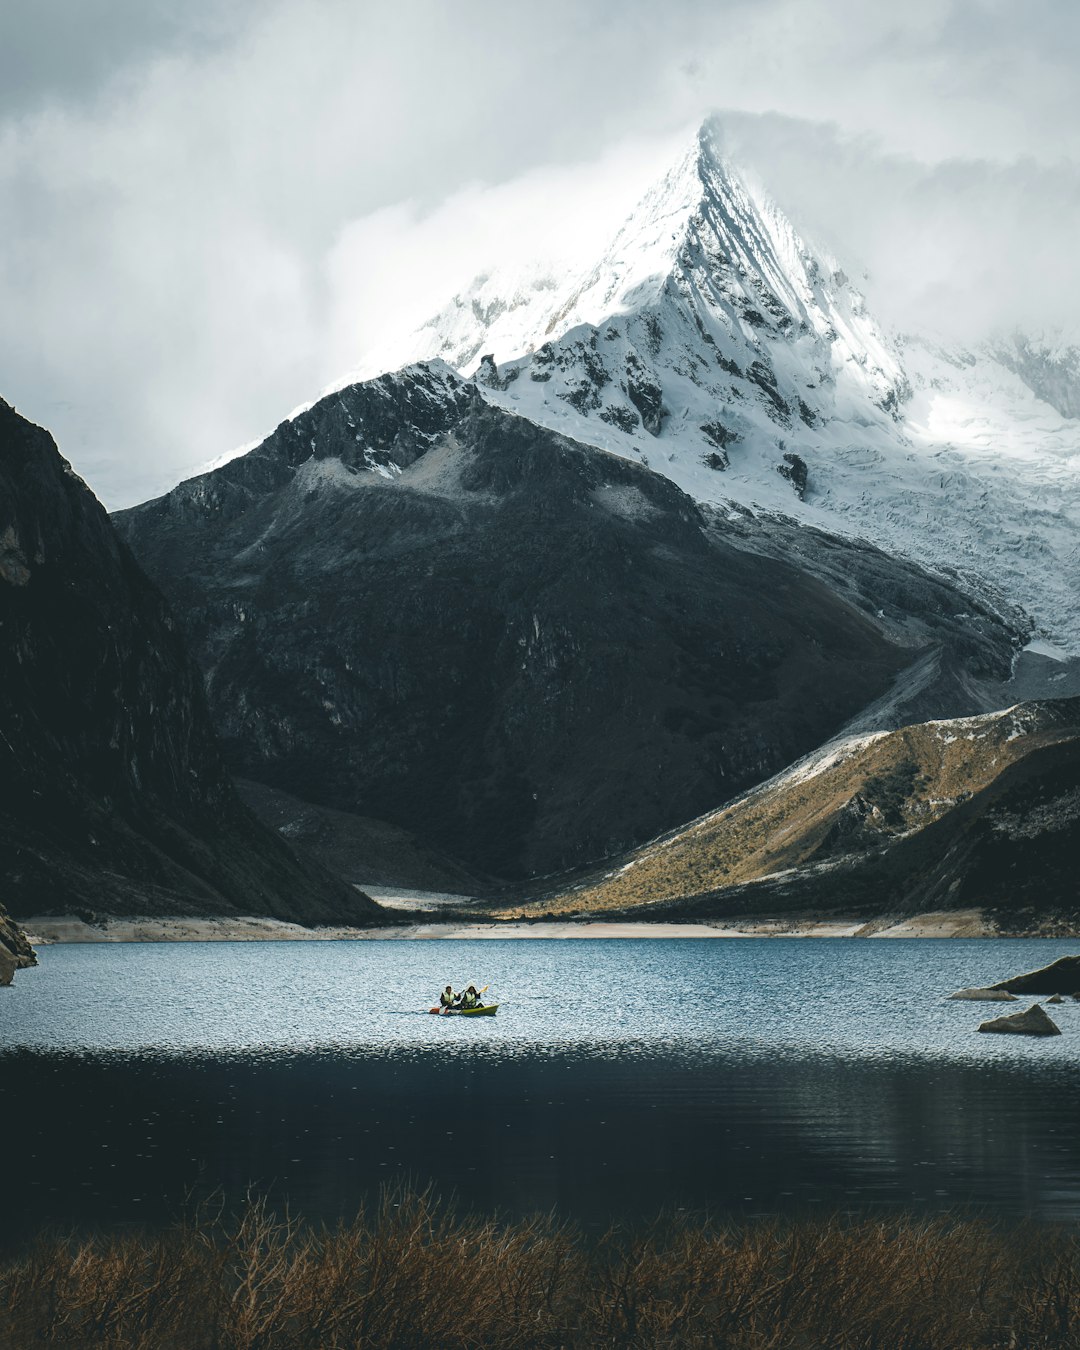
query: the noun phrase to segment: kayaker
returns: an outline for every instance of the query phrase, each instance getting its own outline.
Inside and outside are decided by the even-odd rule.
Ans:
[[[439,1000],[441,1008],[445,1010],[453,1008],[458,1001],[459,996],[455,994],[449,983],[441,994]]]
[[[478,993],[474,985],[470,984],[464,993],[461,997],[461,1007],[467,1009],[473,1009],[485,1006],[480,1001]]]

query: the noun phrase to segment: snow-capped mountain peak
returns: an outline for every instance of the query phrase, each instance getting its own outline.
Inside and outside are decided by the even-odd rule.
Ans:
[[[1075,485],[1080,459],[1080,423],[1074,420],[1072,355],[1022,341],[974,351],[884,331],[836,259],[804,239],[755,178],[724,159],[721,128],[712,122],[641,199],[595,264],[572,276],[557,276],[541,266],[479,278],[414,336],[405,358],[442,358],[474,379],[488,400],[580,441],[645,462],[703,501],[783,512],[832,531],[856,535],[956,576],[983,595],[1026,608],[1036,627],[1068,649],[1080,651],[1080,496]]]
[[[723,158],[718,125],[708,121],[672,167],[646,192],[595,264],[562,278],[541,262],[524,262],[513,269],[480,275],[409,339],[402,361],[440,357],[461,370],[475,369],[483,352],[494,352],[500,362],[521,357],[582,324],[600,326],[607,320],[659,305],[666,294],[683,295],[698,311],[711,305],[727,311],[748,329],[774,324],[782,330],[811,331],[833,343],[847,333],[861,352],[868,343],[887,372],[885,386],[896,372],[879,336],[866,321],[864,300],[830,258],[812,253],[764,192]],[[367,362],[369,369],[386,366],[386,358]]]

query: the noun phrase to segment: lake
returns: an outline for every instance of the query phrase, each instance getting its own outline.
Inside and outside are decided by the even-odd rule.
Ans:
[[[387,1181],[431,1182],[466,1206],[517,1214],[554,1207],[591,1228],[672,1208],[751,1215],[832,1211],[969,1209],[1066,1221],[1080,1220],[1080,1002],[1050,1008],[1064,1035],[1043,1040],[978,1035],[977,1024],[1010,1008],[946,1000],[955,988],[994,981],[1080,950],[1076,941],[707,939],[162,944],[49,946],[0,998],[0,1119],[3,1123],[5,1243],[19,1242],[39,1225],[156,1223],[215,1191],[238,1203],[250,1184],[313,1220],[344,1216]],[[501,1007],[494,1019],[440,1019],[426,1013],[446,981],[490,986]]]

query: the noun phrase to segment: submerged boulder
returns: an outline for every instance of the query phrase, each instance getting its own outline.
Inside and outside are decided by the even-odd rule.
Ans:
[[[983,1023],[977,1028],[981,1032],[988,1032],[1040,1036],[1061,1035],[1060,1029],[1037,1002],[1025,1011],[1000,1017]]]
[[[1031,993],[1035,994],[1080,993],[1080,955],[1062,957],[1046,966],[1000,982],[990,987],[995,990],[1003,990],[1017,994]]]
[[[947,997],[953,1000],[984,1001],[1018,1001],[1017,996],[1006,990],[995,988],[967,988],[956,991]]]

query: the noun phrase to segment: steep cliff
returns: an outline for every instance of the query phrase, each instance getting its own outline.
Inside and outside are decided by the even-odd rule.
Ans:
[[[205,706],[202,684],[164,599],[144,576],[93,495],[60,456],[49,435],[0,401],[0,894],[13,915],[78,912],[110,914],[268,914],[300,922],[363,920],[378,911],[368,899],[293,851],[241,806],[219,753]]]

